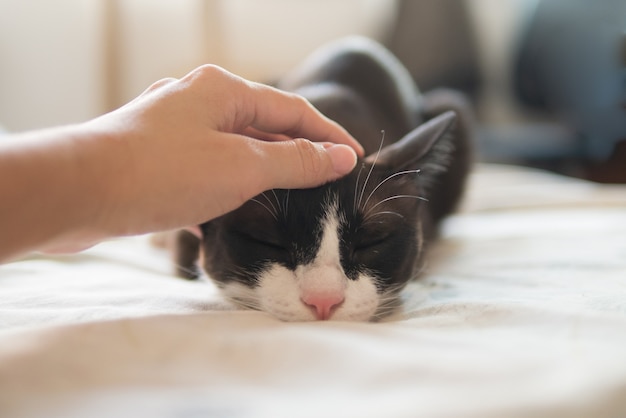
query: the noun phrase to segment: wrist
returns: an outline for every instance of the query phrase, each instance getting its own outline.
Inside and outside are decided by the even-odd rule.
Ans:
[[[119,203],[124,195],[128,193],[129,183],[127,177],[129,153],[126,144],[125,136],[117,134],[109,129],[102,129],[98,124],[93,121],[73,126],[69,136],[72,149],[72,161],[68,168],[69,183],[76,187],[74,191],[68,198],[70,204],[76,204],[74,208],[76,217],[70,228],[79,239],[97,241],[114,236],[125,235],[127,231],[116,222]]]
[[[0,252],[0,259],[6,259],[27,251],[57,248],[83,247],[106,236],[103,218],[108,194],[101,177],[103,170],[99,158],[93,158],[99,151],[99,146],[86,125],[73,125],[13,136],[2,142],[0,150],[0,192],[5,203],[0,209],[0,224],[8,242]]]

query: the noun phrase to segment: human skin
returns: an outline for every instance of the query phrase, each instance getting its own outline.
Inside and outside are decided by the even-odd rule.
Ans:
[[[119,109],[84,123],[9,136],[0,140],[0,261],[5,261],[30,251],[72,251],[84,249],[106,238],[139,234],[196,225],[231,211],[262,191],[274,188],[302,188],[313,187],[338,178],[351,171],[363,149],[343,128],[323,116],[301,97],[242,79],[218,67],[209,65],[197,68],[181,79],[164,79],[154,84],[138,97]]]

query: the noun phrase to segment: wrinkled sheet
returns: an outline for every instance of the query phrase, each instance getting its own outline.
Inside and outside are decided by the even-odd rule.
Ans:
[[[74,256],[33,256],[0,267],[0,417],[7,417],[335,417],[626,417],[626,186],[603,186],[534,171],[503,166],[480,166],[473,176],[462,211],[448,220],[421,279],[407,286],[402,311],[380,323],[315,322],[311,323],[283,323],[260,312],[240,310],[223,301],[211,283],[185,281],[172,277],[169,256],[142,237],[110,241]]]

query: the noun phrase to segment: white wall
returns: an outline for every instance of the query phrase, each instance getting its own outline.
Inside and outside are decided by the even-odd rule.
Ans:
[[[85,120],[125,103],[158,79],[169,76],[179,77],[198,65],[209,62],[218,64],[247,78],[264,81],[280,76],[316,47],[329,40],[349,34],[361,34],[380,39],[384,36],[396,12],[395,0],[0,0],[0,125],[15,131]],[[520,19],[537,0],[466,0],[471,9],[477,33],[486,84],[481,107],[490,120],[505,124],[520,114],[510,101],[507,76],[510,72],[508,57]]]
[[[20,130],[81,120],[89,117],[102,109],[104,83],[102,45],[102,2],[97,0],[0,0],[0,123],[10,130]]]
[[[179,77],[198,65],[208,62],[216,63],[248,78],[260,80],[270,79],[286,71],[317,46],[330,39],[350,34],[361,34],[377,37],[382,36],[395,10],[395,1],[389,0],[0,0],[0,124],[13,131],[29,129],[84,120],[96,116],[133,98],[156,80],[168,76]]]
[[[260,80],[278,76],[293,67],[320,44],[351,34],[360,34],[379,39],[384,35],[395,14],[395,2],[388,0],[265,0],[228,0],[221,3],[221,36],[224,41],[222,47],[222,58],[226,65],[250,78]]]
[[[166,77],[179,77],[206,61],[208,53],[207,49],[205,16],[210,8],[214,9],[219,1],[189,0],[112,0],[114,11],[109,28],[111,35],[113,54],[110,58],[112,62],[111,86],[116,92],[110,97],[112,106],[118,106],[133,98],[156,80]]]
[[[166,76],[181,76],[197,65],[208,62],[220,65],[244,77],[259,81],[266,81],[284,73],[315,48],[326,41],[351,34],[360,34],[380,38],[393,17],[395,2],[391,0],[178,0],[119,0],[118,4],[121,17],[118,29],[122,41],[119,45],[120,54],[119,79],[121,88],[119,100],[124,103],[157,79]]]

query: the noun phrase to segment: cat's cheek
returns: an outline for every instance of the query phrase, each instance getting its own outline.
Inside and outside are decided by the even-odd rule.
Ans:
[[[372,320],[377,312],[380,304],[380,299],[375,282],[376,279],[366,274],[360,274],[356,280],[347,280],[347,287],[345,293],[346,295],[344,303],[339,307],[331,319],[345,321],[358,321],[363,322]]]
[[[369,321],[375,316],[380,304],[380,298],[375,285],[375,279],[367,275],[360,275],[357,280],[350,280],[340,271],[324,274],[316,269],[301,268],[294,272],[276,264],[261,275],[256,292],[259,308],[284,321],[312,321],[322,319],[329,320],[356,321]],[[344,300],[331,310],[330,316],[320,318],[316,309],[308,305],[304,301],[311,281],[324,282],[320,277],[338,276],[340,275],[338,286],[342,287]]]
[[[270,268],[259,277],[257,290],[258,302],[260,309],[284,321],[311,321],[316,319],[315,315],[312,310],[301,301],[301,292],[297,280],[295,272],[288,269],[280,265],[276,264]]]

